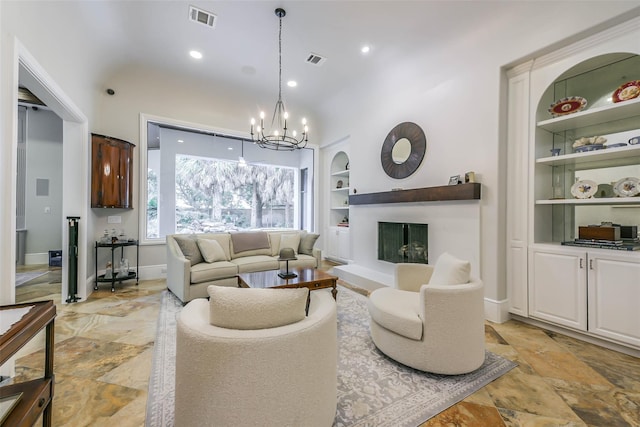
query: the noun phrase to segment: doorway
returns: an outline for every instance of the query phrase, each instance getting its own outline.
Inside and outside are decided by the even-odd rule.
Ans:
[[[21,87],[19,93],[18,111],[16,183],[16,265],[15,282],[17,303],[46,299],[59,300],[62,280],[62,230],[60,226],[63,222],[62,213],[63,188],[62,181],[62,145],[63,141],[62,119],[31,94],[27,88]]]

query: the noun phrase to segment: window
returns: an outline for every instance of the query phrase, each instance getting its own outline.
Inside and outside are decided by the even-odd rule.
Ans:
[[[212,232],[230,230],[273,228],[302,228],[308,215],[302,213],[312,210],[309,204],[306,187],[313,169],[313,150],[277,151],[262,149],[250,142],[237,137],[207,130],[202,130],[148,119],[143,116],[143,124],[146,128],[144,158],[140,161],[146,173],[141,179],[141,205],[145,210],[141,224],[142,242],[164,242],[166,234]]]

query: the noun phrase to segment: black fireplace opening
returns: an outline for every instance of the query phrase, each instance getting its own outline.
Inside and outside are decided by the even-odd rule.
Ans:
[[[419,263],[428,264],[428,224],[407,223],[385,222],[378,222],[378,259],[394,263]]]

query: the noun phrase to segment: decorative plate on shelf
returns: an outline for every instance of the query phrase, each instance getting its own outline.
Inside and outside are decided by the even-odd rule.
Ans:
[[[574,152],[577,153],[591,151],[604,149],[605,148],[603,144],[592,144],[588,145],[584,145],[579,147],[574,148]]]
[[[636,196],[640,194],[640,179],[633,177],[625,177],[616,182],[613,187],[613,190],[616,195],[620,197],[632,197]]]
[[[575,198],[582,199],[587,199],[592,197],[596,192],[598,187],[597,183],[591,180],[581,180],[573,184],[571,188],[571,193]]]
[[[559,100],[550,106],[549,111],[553,117],[564,116],[562,115],[571,114],[577,112],[583,109],[587,106],[587,102],[586,98],[575,96],[564,98]]]
[[[609,148],[624,147],[629,145],[625,142],[621,142],[623,143],[614,143],[605,145],[605,148]]]
[[[617,88],[613,94],[612,97],[613,102],[616,103],[625,101],[633,99],[640,96],[640,80],[635,80],[626,83]]]

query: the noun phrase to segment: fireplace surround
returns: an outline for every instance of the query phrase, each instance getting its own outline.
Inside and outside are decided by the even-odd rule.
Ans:
[[[378,222],[378,259],[384,261],[395,263],[417,263],[428,264],[428,224],[387,222]]]

